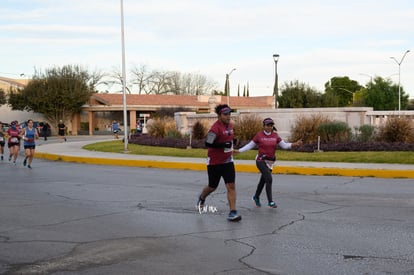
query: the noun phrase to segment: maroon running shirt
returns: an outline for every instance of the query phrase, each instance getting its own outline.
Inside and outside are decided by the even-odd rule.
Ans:
[[[234,134],[233,127],[231,123],[227,125],[218,119],[212,126],[208,132],[213,132],[216,136],[215,143],[233,142]],[[207,165],[214,165],[227,163],[233,161],[232,156],[233,152],[229,150],[225,150],[225,148],[208,148],[208,156]]]
[[[261,131],[255,135],[253,139],[253,143],[254,142],[257,144],[258,148],[258,156],[265,155],[271,158],[275,157],[275,152],[277,148],[278,145],[282,140],[278,135],[277,133],[273,132],[269,135],[265,135],[264,131]]]

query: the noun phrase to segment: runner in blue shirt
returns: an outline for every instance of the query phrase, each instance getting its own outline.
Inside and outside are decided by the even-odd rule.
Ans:
[[[29,169],[32,169],[31,164],[34,157],[35,151],[35,141],[39,136],[37,130],[33,125],[33,120],[29,119],[27,122],[27,127],[23,128],[21,133],[24,143],[25,154],[25,158],[22,165],[26,166],[26,163]]]
[[[116,139],[120,138],[118,137],[119,125],[118,123],[115,119],[112,124],[112,129],[114,134],[114,138]]]

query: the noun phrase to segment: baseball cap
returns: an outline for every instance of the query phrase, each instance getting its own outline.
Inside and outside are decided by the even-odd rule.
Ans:
[[[263,121],[263,125],[271,125],[269,124],[274,125],[275,124],[273,120],[274,119],[269,118],[265,118]]]
[[[231,113],[231,108],[226,106],[224,107],[219,110],[219,114],[227,114]]]

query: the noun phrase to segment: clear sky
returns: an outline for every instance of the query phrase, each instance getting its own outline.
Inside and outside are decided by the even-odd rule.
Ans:
[[[323,92],[324,83],[334,76],[347,76],[365,86],[372,76],[389,77],[398,84],[398,65],[390,56],[400,61],[406,50],[411,50],[401,64],[401,84],[410,97],[414,99],[414,0],[341,1],[287,0],[123,0],[124,8],[126,64],[127,69],[145,64],[149,69],[202,74],[217,82],[220,89],[224,90],[225,75],[235,68],[230,77],[231,95],[236,95],[238,83],[242,87],[249,83],[250,96],[272,95],[275,76],[275,64],[271,55],[279,54],[278,68],[279,88],[284,82],[298,80]],[[0,76],[19,78],[21,73],[31,77],[35,69],[42,70],[52,67],[70,64],[82,65],[89,70],[121,71],[122,58],[121,51],[121,23],[120,0],[2,0],[0,7]]]

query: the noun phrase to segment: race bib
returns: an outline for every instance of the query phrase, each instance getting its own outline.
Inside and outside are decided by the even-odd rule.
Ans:
[[[272,170],[274,165],[275,161],[267,160],[265,160],[265,162],[267,166],[270,170]]]
[[[0,137],[0,142],[4,142],[4,138],[2,137]]]
[[[16,137],[11,137],[10,140],[11,143],[19,143],[19,139]]]
[[[224,148],[224,153],[232,152],[233,150],[233,144],[231,148]]]

